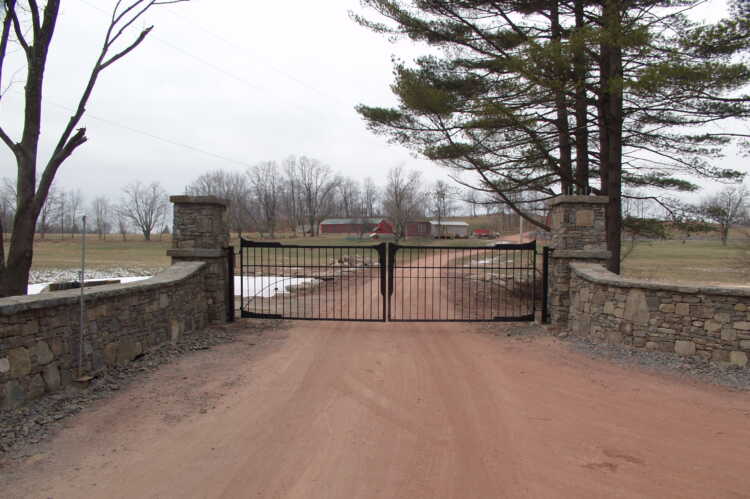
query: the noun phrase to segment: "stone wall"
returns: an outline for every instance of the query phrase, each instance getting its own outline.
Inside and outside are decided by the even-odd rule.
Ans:
[[[571,263],[569,329],[573,334],[609,342],[686,355],[695,355],[712,360],[746,367],[750,353],[750,287],[696,287],[658,283],[623,278],[610,272],[599,264]]]
[[[168,341],[176,341],[180,335],[203,329],[209,321],[206,285],[208,266],[202,262],[179,262],[152,278],[134,283],[109,285],[85,289],[86,329],[82,344],[80,340],[80,289],[38,295],[0,298],[0,408],[13,407],[25,401],[59,389],[77,377],[79,352],[82,352],[82,373],[93,375],[112,365],[129,362],[150,348]]]

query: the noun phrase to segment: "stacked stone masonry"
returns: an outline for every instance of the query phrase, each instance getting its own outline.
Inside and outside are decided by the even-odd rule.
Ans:
[[[557,250],[573,251],[571,250],[587,251],[606,250],[605,215],[607,198],[600,196],[561,196],[552,200],[548,204],[551,210],[552,241],[551,246]]]
[[[564,327],[567,323],[570,306],[570,263],[575,262],[604,262],[610,255],[606,249],[605,216],[607,198],[599,196],[561,196],[550,201],[552,233],[552,245],[554,249],[550,263],[549,305],[552,322]]]
[[[174,205],[174,224],[172,238],[172,248],[166,253],[172,257],[172,262],[205,262],[208,268],[206,272],[206,295],[208,303],[209,320],[214,323],[225,320],[227,307],[226,300],[227,280],[231,278],[228,274],[226,248],[229,242],[227,204],[225,200],[210,196],[173,196],[169,198]]]
[[[743,367],[747,365],[750,354],[750,287],[696,287],[649,282],[623,278],[608,271],[601,265],[577,262],[571,264],[569,326],[573,334],[611,343],[620,343],[643,348],[686,355],[696,355],[708,360],[731,363]]]
[[[86,316],[86,332],[80,349],[80,289],[40,295],[0,298],[0,408],[13,407],[23,402],[57,390],[77,377],[79,351],[83,351],[82,362],[83,373],[93,375],[113,365],[127,363],[151,348],[169,341],[177,341],[181,335],[206,328],[208,318],[205,285],[207,265],[200,262],[177,263],[151,279],[132,283],[102,286],[85,290]]]

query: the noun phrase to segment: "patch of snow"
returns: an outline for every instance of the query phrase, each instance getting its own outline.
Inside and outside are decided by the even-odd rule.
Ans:
[[[270,297],[280,294],[288,293],[290,287],[316,281],[314,278],[304,278],[269,276],[234,276],[235,296],[240,296],[243,286],[246,296]],[[39,294],[44,288],[55,282],[78,281],[79,275],[75,270],[53,271],[36,272],[36,281],[31,279],[28,288],[28,295]],[[109,280],[120,280],[122,284],[141,281],[149,278],[153,275],[141,275],[137,276],[129,275],[124,276],[116,275],[121,272],[115,272],[111,275],[106,275],[100,271],[86,271],[86,282],[93,282]],[[39,277],[43,275],[56,277],[40,282]]]
[[[123,284],[133,282],[141,281],[149,278],[153,276],[130,276],[128,277],[112,277],[93,279],[86,279],[85,283],[86,282],[98,282],[110,280],[119,280]],[[53,282],[47,282],[45,283],[37,283],[28,285],[28,294],[30,295],[39,294],[46,287]],[[62,282],[60,281],[52,281],[55,282]],[[71,280],[77,280],[76,278]]]
[[[277,276],[234,276],[234,286],[235,296],[240,296],[244,287],[245,296],[271,297],[280,294],[284,294],[289,292],[288,288],[292,286],[296,286],[304,283],[316,281],[312,278],[281,277]]]
[[[85,276],[86,281],[98,279],[101,280],[134,277],[150,277],[157,273],[161,272],[162,268],[117,267],[102,269],[86,269]],[[79,269],[72,269],[47,268],[32,270],[29,277],[29,284],[47,284],[53,282],[67,282],[79,280]]]

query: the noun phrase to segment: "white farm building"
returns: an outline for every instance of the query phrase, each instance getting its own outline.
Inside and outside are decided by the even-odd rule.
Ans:
[[[430,221],[431,229],[431,235],[434,237],[468,237],[469,233],[469,226],[466,222],[456,221],[439,221]]]

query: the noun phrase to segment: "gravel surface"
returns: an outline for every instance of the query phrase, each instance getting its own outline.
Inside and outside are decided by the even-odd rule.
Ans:
[[[78,413],[97,400],[106,398],[123,388],[140,376],[147,375],[179,357],[193,352],[207,350],[215,346],[232,342],[240,335],[257,334],[263,331],[280,325],[279,321],[245,321],[243,322],[209,328],[202,333],[185,335],[176,345],[166,344],[147,352],[133,362],[126,365],[109,368],[106,373],[96,377],[84,388],[69,386],[58,392],[33,401],[21,407],[0,411],[0,466],[5,458],[28,457],[31,445],[40,443],[54,435],[61,427],[67,417]]]
[[[750,391],[750,368],[743,368],[727,363],[710,362],[698,357],[683,357],[673,353],[658,352],[635,348],[619,344],[595,343],[588,339],[572,336],[565,333],[560,334],[557,328],[532,324],[508,324],[500,328],[494,323],[480,324],[480,331],[500,337],[509,337],[524,341],[531,341],[538,336],[555,336],[574,351],[588,356],[607,360],[625,366],[633,366],[663,374],[696,380],[743,391]]]
[[[622,365],[639,367],[660,373],[697,380],[744,391],[750,390],[750,369],[742,368],[726,363],[720,363],[710,362],[697,357],[684,357],[671,353],[650,351],[617,344],[595,343],[587,339],[573,336],[559,337],[575,351],[590,356],[605,359]]]
[[[94,269],[87,270],[85,274],[85,279],[100,279],[126,277],[151,276],[163,270],[162,267],[147,268],[145,267],[112,267],[114,268]],[[78,281],[79,277],[79,269],[65,269],[47,268],[45,269],[31,270],[29,278],[29,284],[36,284],[52,282]]]

